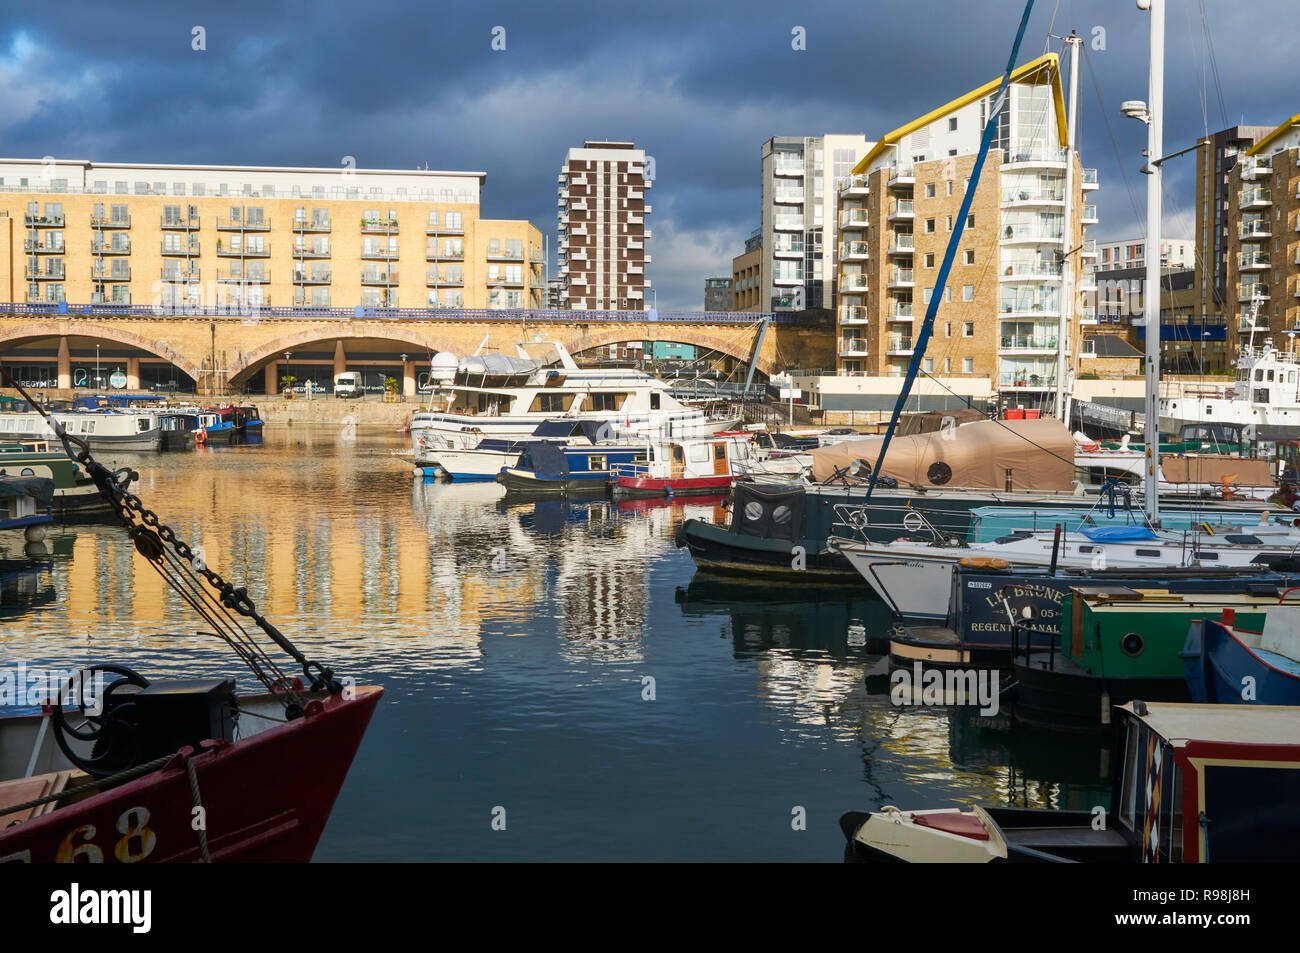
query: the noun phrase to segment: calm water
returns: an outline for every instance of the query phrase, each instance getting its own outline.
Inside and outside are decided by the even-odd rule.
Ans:
[[[455,485],[413,480],[398,433],[269,427],[262,447],[207,448],[190,454],[117,458],[140,469],[140,496],[230,580],[245,584],[262,610],[310,656],[361,682],[383,684],[385,694],[316,854],[318,860],[841,860],[840,813],[887,804],[921,808],[973,802],[1086,807],[1106,802],[1105,755],[1095,742],[1013,735],[983,727],[967,710],[892,707],[885,659],[866,653],[866,635],[889,629],[888,612],[861,590],[817,591],[720,584],[696,577],[689,555],[672,544],[673,531],[685,517],[723,518],[712,505],[515,504],[495,485]],[[236,674],[244,691],[258,686],[223,645],[208,637],[114,525],[54,530],[42,568],[5,581],[0,589],[0,663],[48,666],[113,660],[150,677]],[[505,808],[506,831],[490,826],[496,807]],[[791,829],[796,807],[806,811],[806,830]],[[0,543],[14,557],[23,547],[11,538]]]

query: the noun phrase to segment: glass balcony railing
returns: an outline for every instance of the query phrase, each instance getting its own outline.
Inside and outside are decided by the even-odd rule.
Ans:
[[[1015,262],[1004,266],[1002,278],[1049,279],[1059,278],[1062,274],[1062,264],[1058,262]]]
[[[1057,349],[1058,338],[1017,335],[1002,335],[1000,343],[1000,348],[1005,349]]]
[[[888,349],[891,351],[909,351],[913,350],[913,338],[909,335],[903,335],[893,334],[888,336]]]
[[[1002,203],[1025,203],[1029,204],[1042,203],[1059,203],[1064,201],[1064,188],[1012,188],[1003,190],[1002,197]]]

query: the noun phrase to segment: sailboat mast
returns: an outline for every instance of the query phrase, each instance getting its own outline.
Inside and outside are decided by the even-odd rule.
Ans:
[[[1067,254],[1063,256],[1056,361],[1056,396],[1055,405],[1057,416],[1069,428],[1068,399],[1072,385],[1071,376],[1073,362],[1067,340],[1069,333],[1073,326],[1074,303],[1071,247],[1073,243],[1074,204],[1076,188],[1074,169],[1077,151],[1078,56],[1082,40],[1073,30],[1065,42],[1071,48],[1068,105],[1068,127],[1064,202],[1064,241]]]
[[[1150,64],[1149,71],[1147,172],[1147,232],[1145,238],[1146,267],[1145,324],[1145,443],[1144,508],[1151,525],[1159,526],[1159,400],[1160,336],[1162,176],[1160,161],[1163,155],[1163,128],[1165,0],[1138,0],[1139,9],[1148,10],[1150,15]]]
[[[1007,107],[1012,75],[1035,0],[1027,0],[1006,68],[996,95],[992,98],[987,121],[956,222],[939,269],[925,317],[915,341],[914,350],[874,467],[871,471],[863,505],[870,501],[891,442],[912,387],[919,372],[927,343],[931,335],[948,276],[956,255],[985,162],[998,124],[1000,110]]]

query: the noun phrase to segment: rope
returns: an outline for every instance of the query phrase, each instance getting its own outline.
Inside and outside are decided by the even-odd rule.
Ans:
[[[201,803],[197,776],[192,757],[188,757],[184,760],[191,790],[194,807],[201,812],[203,821],[198,830],[200,849],[203,863],[212,863],[208,847],[206,829],[206,812]]]
[[[0,816],[16,812],[60,800],[74,794],[79,794],[91,788],[98,788],[127,781],[159,769],[171,761],[176,755],[171,754],[118,773],[107,778],[92,779],[73,788],[67,788],[60,792],[8,807],[0,808]]]

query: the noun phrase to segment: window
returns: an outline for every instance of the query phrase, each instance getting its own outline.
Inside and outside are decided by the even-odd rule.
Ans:
[[[957,131],[957,123],[958,121],[956,117],[951,117],[948,121],[948,129],[950,132]]]
[[[968,302],[973,301],[975,288],[974,285],[965,285],[963,288],[963,301]]]
[[[926,357],[923,362],[923,370],[927,373],[932,373],[934,369],[934,365],[933,358]]]
[[[974,322],[964,322],[963,327],[963,337],[974,337]]]
[[[945,373],[951,373],[952,369],[952,362],[951,358],[945,358]]]
[[[936,194],[936,188],[935,183],[928,183],[926,186],[926,190],[925,194],[927,198],[934,198]]]
[[[950,215],[946,217],[946,230],[951,232],[953,227],[953,217]]]
[[[967,228],[975,228],[975,217],[974,213],[970,213],[972,214],[968,214],[966,225]]]
[[[949,157],[957,157],[958,149],[951,149],[947,152]]]
[[[969,357],[962,358],[962,372],[966,374],[973,373],[973,358]]]
[[[928,305],[930,302],[933,289],[927,288],[923,290],[923,303]]]
[[[945,327],[945,336],[951,339],[952,333],[952,326],[951,322],[946,322]]]
[[[589,409],[599,411],[615,411],[619,410],[622,403],[623,394],[615,393],[595,393],[590,396],[590,405]]]
[[[488,248],[488,255],[498,255],[501,253],[500,240],[496,238],[489,239]]]
[[[933,268],[935,265],[935,257],[934,253],[927,253],[925,256],[925,268]]]
[[[967,250],[964,252],[965,258],[965,265],[975,265],[975,254],[974,250]]]
[[[708,444],[696,444],[689,447],[689,460],[693,463],[701,463],[708,462],[710,457]]]
[[[946,286],[944,290],[944,295],[943,299],[945,303],[950,303],[952,299],[952,290],[951,286]]]
[[[935,219],[931,218],[925,220],[925,233],[934,233],[935,229]]]
[[[948,197],[953,195],[953,180],[946,180],[946,193]]]

